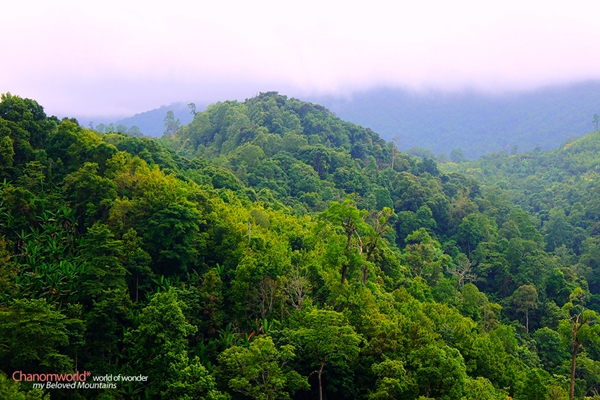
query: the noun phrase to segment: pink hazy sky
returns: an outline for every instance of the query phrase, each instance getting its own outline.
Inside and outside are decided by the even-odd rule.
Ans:
[[[0,13],[0,93],[9,92],[38,100],[49,114],[127,116],[177,101],[211,102],[251,97],[260,91],[274,90],[300,98],[304,95],[335,94],[345,95],[374,86],[396,86],[408,89],[449,91],[466,89],[488,92],[514,91],[600,78],[600,28],[600,2],[594,1],[462,1],[305,1],[295,3],[279,1],[171,1],[167,2],[131,1],[46,1],[33,0],[26,2],[5,2]]]

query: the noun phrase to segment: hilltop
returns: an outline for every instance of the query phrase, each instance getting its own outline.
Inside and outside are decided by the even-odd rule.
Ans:
[[[343,120],[369,128],[388,142],[395,139],[401,150],[416,154],[445,155],[448,159],[451,151],[461,149],[464,156],[474,159],[482,155],[502,151],[530,151],[537,147],[543,150],[555,149],[563,142],[571,138],[580,137],[592,130],[594,114],[600,114],[600,82],[586,82],[577,84],[549,87],[526,92],[516,92],[500,94],[486,94],[468,91],[453,93],[431,91],[417,92],[391,88],[381,88],[355,92],[346,97],[323,96],[309,98],[312,102],[326,107]],[[182,124],[188,124],[193,118],[186,103],[176,103],[112,122],[115,128],[121,124],[129,128],[135,125],[145,136],[160,137],[165,130],[164,119],[167,112],[172,111]],[[204,110],[207,105],[196,103],[197,111]],[[83,126],[88,126],[87,119],[82,119]],[[111,122],[103,119],[104,124]]]

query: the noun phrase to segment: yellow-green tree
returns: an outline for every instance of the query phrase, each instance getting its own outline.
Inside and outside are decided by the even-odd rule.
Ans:
[[[290,345],[283,345],[278,348],[269,336],[260,336],[250,342],[249,347],[234,346],[229,348],[219,355],[220,370],[227,381],[229,388],[252,398],[259,400],[290,399],[290,392],[310,388],[307,378],[302,376],[287,366],[288,362],[295,357],[294,346]]]

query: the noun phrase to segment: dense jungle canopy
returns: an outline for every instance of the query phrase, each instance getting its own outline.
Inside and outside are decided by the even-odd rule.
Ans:
[[[100,132],[81,127],[75,119],[49,117],[36,101],[9,94],[2,95],[0,105],[0,398],[21,399],[279,399],[540,399],[597,398],[600,387],[600,172],[600,133],[593,133],[553,151],[518,154],[495,153],[474,161],[441,164],[402,153],[371,130],[343,121],[323,107],[270,92],[241,102],[227,101],[211,105],[183,126],[168,113],[163,137],[159,140],[113,131]],[[15,370],[27,374],[57,374],[89,371],[92,376],[148,376],[144,382],[120,382],[106,389],[38,389],[30,382],[14,380]]]

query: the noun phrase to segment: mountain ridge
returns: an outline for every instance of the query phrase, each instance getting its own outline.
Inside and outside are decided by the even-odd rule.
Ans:
[[[350,99],[323,97],[311,99],[327,107],[342,118],[372,129],[388,141],[399,136],[402,150],[418,147],[429,149],[438,154],[461,148],[467,157],[476,158],[484,154],[503,150],[516,144],[520,150],[531,150],[538,146],[545,150],[556,148],[570,137],[580,137],[593,129],[593,116],[600,111],[600,82],[591,81],[577,84],[547,87],[531,91],[489,95],[473,92],[450,93],[434,92],[419,94],[399,89],[381,88],[355,93]]]
[[[449,92],[413,92],[399,88],[383,87],[354,92],[348,97],[322,96],[304,96],[304,100],[324,106],[342,119],[375,131],[385,141],[395,140],[401,150],[417,154],[424,153],[418,148],[430,150],[433,155],[448,155],[453,149],[461,149],[464,156],[473,159],[492,152],[511,150],[527,151],[539,147],[544,150],[556,149],[567,140],[582,136],[592,130],[594,114],[600,113],[600,82],[590,81],[576,84],[546,87],[534,90],[499,94],[483,94],[475,91]],[[178,102],[117,120],[106,118],[95,118],[107,125],[112,121],[113,125],[137,126],[145,136],[160,137],[164,131],[164,119],[167,111],[173,111],[175,119],[179,119],[182,124],[189,123],[194,119],[186,102]],[[209,103],[196,103],[198,112],[206,109]],[[88,126],[84,121],[90,118],[81,118],[82,125]]]

